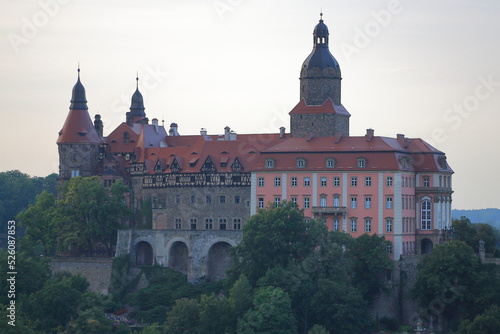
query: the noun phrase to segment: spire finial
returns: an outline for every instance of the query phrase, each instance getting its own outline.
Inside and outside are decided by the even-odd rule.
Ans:
[[[78,66],[77,70],[78,74],[78,81],[80,78],[80,64],[78,61]]]
[[[323,22],[323,13],[321,8],[320,15],[320,22]]]
[[[138,72],[137,70],[136,77],[136,88],[138,91],[138,83],[139,79],[138,76]]]

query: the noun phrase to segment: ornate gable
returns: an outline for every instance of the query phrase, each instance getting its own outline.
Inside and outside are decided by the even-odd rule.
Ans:
[[[214,163],[213,162],[212,158],[209,156],[207,156],[207,158],[201,168],[201,172],[206,173],[210,173],[217,172],[217,170]]]

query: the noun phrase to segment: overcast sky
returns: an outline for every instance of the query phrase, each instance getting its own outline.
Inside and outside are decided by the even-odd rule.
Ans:
[[[364,135],[367,128],[374,128],[375,135],[395,137],[397,133],[422,138],[447,154],[449,164],[455,170],[453,207],[457,209],[500,207],[500,154],[496,140],[500,140],[500,2],[496,0],[334,0],[192,0],[188,1],[76,0],[3,0],[0,4],[0,111],[3,119],[0,135],[0,171],[18,169],[31,175],[44,176],[58,171],[57,134],[66,119],[79,62],[91,117],[98,113],[102,115],[106,135],[124,120],[135,88],[137,71],[148,117],[178,123],[180,134],[197,134],[201,128],[207,128],[209,134],[221,134],[226,125],[238,133],[278,132],[280,126],[290,127],[288,113],[299,100],[299,74],[301,65],[312,49],[312,32],[322,8],[330,33],[330,49],[340,64],[342,72],[342,103],[351,114],[351,135]]]

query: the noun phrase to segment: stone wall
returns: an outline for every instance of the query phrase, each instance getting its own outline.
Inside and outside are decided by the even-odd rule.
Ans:
[[[50,263],[50,268],[52,273],[63,272],[68,272],[74,275],[79,274],[86,278],[90,285],[89,289],[94,292],[104,295],[108,295],[108,289],[110,285],[111,281],[112,266],[113,258],[99,258],[67,257],[52,257]]]
[[[225,270],[229,268],[231,264],[229,250],[241,241],[244,232],[237,230],[217,230],[209,231],[187,230],[119,230],[118,236],[116,256],[124,254],[130,254],[130,262],[137,266],[152,263],[172,268],[187,275],[190,282],[197,282],[207,280],[216,280],[224,277]],[[151,260],[145,259],[144,251],[151,250]]]

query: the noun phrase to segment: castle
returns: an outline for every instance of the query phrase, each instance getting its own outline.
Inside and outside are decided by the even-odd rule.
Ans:
[[[393,244],[387,251],[395,261],[402,255],[429,253],[434,245],[449,240],[451,223],[452,171],[447,162],[445,154],[419,138],[408,138],[399,133],[395,138],[377,136],[371,128],[362,136],[351,136],[349,130],[350,114],[341,103],[341,68],[329,50],[329,31],[321,17],[313,32],[313,50],[303,63],[300,72],[300,100],[290,112],[290,132],[282,126],[277,133],[261,134],[237,134],[226,126],[222,135],[210,135],[203,129],[197,135],[179,135],[178,124],[172,123],[168,130],[156,119],[149,120],[146,116],[143,98],[138,87],[132,96],[130,111],[125,114],[125,121],[107,136],[103,135],[103,125],[100,114],[92,121],[89,115],[85,91],[79,77],[73,89],[70,110],[57,141],[60,163],[59,177],[61,182],[73,177],[99,175],[107,188],[118,179],[131,187],[130,204],[133,209],[139,209],[147,202],[152,203],[152,230],[119,230],[116,255],[130,253],[131,261],[138,265],[158,264],[168,266],[187,274],[190,280],[222,278],[230,264],[229,250],[241,240],[243,226],[250,217],[270,202],[292,201],[298,204],[308,218],[321,219],[330,230],[344,231],[355,237],[365,233],[382,235]]]

